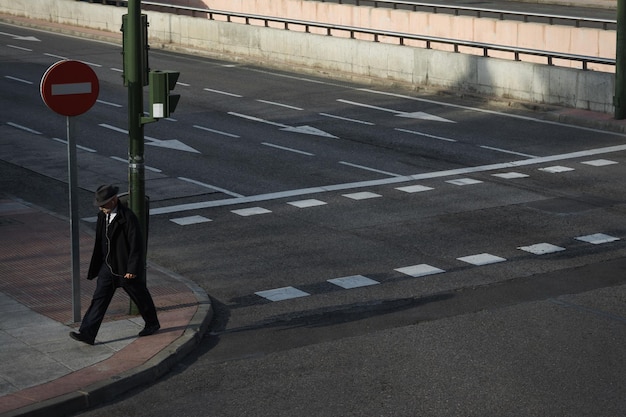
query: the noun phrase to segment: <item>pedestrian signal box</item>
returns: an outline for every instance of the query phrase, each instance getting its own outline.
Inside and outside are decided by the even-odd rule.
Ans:
[[[164,118],[168,117],[174,112],[180,98],[180,94],[172,94],[170,93],[175,87],[180,74],[179,72],[171,71],[160,71],[156,70],[149,73],[149,90],[150,112],[151,117],[155,119]]]

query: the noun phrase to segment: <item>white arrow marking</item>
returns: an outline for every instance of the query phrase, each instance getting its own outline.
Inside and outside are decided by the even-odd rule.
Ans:
[[[327,137],[332,138],[337,138],[337,137],[316,128],[309,126],[298,126],[294,127],[275,122],[270,121],[255,117],[234,112],[229,112],[228,114],[246,119],[279,127],[281,130],[298,133],[305,134]]]
[[[193,148],[177,140],[161,140],[149,137],[145,137],[146,140],[152,141],[144,144],[160,147],[167,148],[184,151],[195,153],[201,153]],[[122,133],[128,134],[127,130],[110,125],[106,124],[101,124],[98,126]]]
[[[39,39],[33,36],[21,36],[13,34],[2,32],[0,32],[0,35],[10,36],[11,37],[15,40],[35,41],[40,41]]]
[[[313,127],[306,125],[303,126],[289,127],[282,128],[281,130],[286,131],[305,134],[314,135],[332,138],[338,138],[333,135]]]
[[[145,144],[164,148],[167,148],[194,153],[201,153],[193,148],[175,139],[171,140],[160,140],[153,138],[149,137],[145,137],[146,141],[147,140],[153,141]]]
[[[423,112],[404,112],[371,105],[351,101],[342,99],[338,99],[337,101],[347,104],[388,112],[393,113],[400,117],[411,118],[426,120],[443,122],[456,123],[454,121],[437,116],[433,115]]]

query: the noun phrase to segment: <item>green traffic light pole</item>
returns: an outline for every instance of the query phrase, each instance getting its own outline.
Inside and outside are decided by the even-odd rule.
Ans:
[[[124,60],[126,61],[124,66],[125,78],[128,88],[128,122],[129,144],[129,207],[137,216],[144,239],[144,255],[147,255],[147,220],[145,190],[144,136],[144,132],[142,120],[143,112],[143,102],[142,57],[144,45],[141,39],[141,0],[128,0],[128,16],[124,30],[127,41],[124,46]],[[131,301],[130,313],[136,313],[137,308]]]
[[[617,25],[616,32],[617,36],[616,45],[616,59],[615,82],[615,94],[614,98],[615,114],[615,119],[620,120],[626,118],[626,59],[626,41],[625,37],[626,15],[626,0],[617,0]]]

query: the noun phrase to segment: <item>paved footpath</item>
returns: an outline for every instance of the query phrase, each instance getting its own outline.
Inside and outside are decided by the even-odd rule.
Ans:
[[[68,334],[79,325],[73,322],[70,233],[69,221],[25,202],[11,199],[0,199],[0,361],[0,416],[57,416],[70,414],[113,399],[121,393],[162,376],[197,345],[206,331],[212,316],[212,308],[208,295],[192,282],[152,264],[147,265],[148,286],[156,304],[162,329],[153,336],[138,338],[137,334],[143,327],[141,316],[128,316],[129,298],[121,288],[116,293],[93,347],[70,339]],[[93,245],[93,235],[81,230],[80,235],[81,280],[80,285],[82,315],[88,307],[96,282],[83,279]]]

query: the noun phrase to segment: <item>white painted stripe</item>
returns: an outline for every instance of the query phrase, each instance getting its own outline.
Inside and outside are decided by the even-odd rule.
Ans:
[[[355,200],[360,200],[383,197],[379,194],[378,194],[370,192],[356,192],[358,193],[345,194],[342,196]]]
[[[416,265],[410,266],[394,269],[395,271],[414,277],[420,277],[430,275],[437,274],[445,272],[445,270],[426,264],[420,264]]]
[[[171,219],[169,220],[179,225],[184,226],[203,223],[207,222],[211,222],[212,220],[202,216],[196,215],[195,216],[191,216],[179,218]]]
[[[30,133],[38,135],[41,135],[42,133],[33,129],[11,122],[7,122],[7,125],[11,126],[18,129],[23,130]]]
[[[462,175],[474,173],[507,169],[540,164],[562,160],[574,159],[596,155],[626,151],[626,145],[613,146],[542,157],[494,164],[423,173],[405,176],[357,182],[314,187],[262,194],[240,198],[199,202],[152,209],[150,213],[154,215],[207,208],[274,200],[278,199],[336,191],[386,185],[437,178]]]
[[[295,110],[299,110],[300,111],[304,110],[304,109],[294,106],[276,102],[258,99],[257,102],[259,102],[276,106],[278,106]]]
[[[128,134],[128,131],[122,128],[119,128],[108,124],[102,123],[103,124],[99,124],[99,126],[104,128],[108,129],[121,133]]]
[[[492,174],[492,176],[493,176],[505,179],[513,179],[529,177],[529,175],[521,173],[515,172],[507,172],[509,173],[504,173]]]
[[[242,195],[234,192],[218,187],[198,181],[191,179],[183,177],[178,177],[178,179],[184,181],[198,185],[202,187],[208,188],[234,197],[245,197]]]
[[[379,282],[364,276],[360,275],[353,275],[355,276],[350,276],[332,279],[326,281],[345,289],[352,289],[362,287],[375,285],[380,284]]]
[[[426,137],[444,141],[453,142],[457,142],[457,140],[438,136],[433,135],[420,132],[406,129],[399,128],[395,128],[396,131],[398,131]]]
[[[367,125],[375,125],[375,124],[371,122],[354,119],[343,117],[325,113],[318,113],[321,115],[327,117],[341,120],[351,122]]]
[[[584,236],[576,237],[576,241],[577,240],[589,243],[596,245],[601,244],[608,243],[620,240],[619,238],[604,234],[600,233],[595,234],[589,235]]]
[[[343,161],[339,161],[340,164],[348,166],[365,170],[378,173],[395,177],[400,177],[401,175],[384,171],[364,166],[350,163]]]
[[[254,207],[250,208],[233,210],[231,212],[240,216],[246,217],[256,215],[266,214],[271,213],[271,211],[261,207]]]
[[[54,95],[63,95],[86,94],[90,94],[92,91],[92,84],[89,82],[84,82],[82,83],[74,83],[56,84],[52,84],[51,89],[51,93],[54,97]]]
[[[123,69],[117,68],[111,68],[109,69],[115,72],[119,72],[123,73]]]
[[[309,296],[310,294],[290,286],[285,287],[269,290],[255,292],[255,294],[262,297],[274,302],[278,301],[282,301],[290,299]]]
[[[76,145],[76,148],[92,153],[95,153],[98,152],[94,149],[86,147],[80,145]],[[65,140],[58,138],[52,138],[52,140],[62,143],[66,145],[68,144],[67,140]]]
[[[120,104],[114,103],[101,100],[96,100],[98,103],[114,107],[119,108],[124,107]]]
[[[471,185],[482,183],[484,182],[482,181],[469,178],[460,178],[462,179],[457,179],[445,181],[448,183],[460,186]]]
[[[479,146],[484,149],[491,150],[504,153],[522,156],[532,158],[534,158],[538,156],[512,151],[507,150],[503,149],[483,145]]]
[[[271,147],[278,149],[296,153],[305,155],[310,156],[314,156],[314,154],[307,152],[291,148],[273,144],[272,143],[262,142],[262,144],[266,146]]]
[[[540,171],[548,172],[549,173],[559,173],[573,171],[575,170],[572,168],[561,166],[550,166],[552,167],[539,168]]]
[[[603,159],[597,159],[599,160],[595,160],[582,162],[582,164],[598,167],[606,166],[616,164],[619,162]]]
[[[14,81],[15,81],[26,84],[31,85],[33,84],[33,82],[19,78],[11,76],[5,76],[5,78],[10,79]]]
[[[434,104],[442,106],[467,110],[517,119],[558,126],[580,130],[598,133],[625,137],[626,135],[622,133],[608,131],[580,126],[572,125],[564,123],[524,116],[516,114],[504,113],[496,111],[454,104],[410,96],[394,93],[373,90],[365,88],[361,88],[356,90],[375,94],[388,96],[426,103]]]
[[[6,46],[12,48],[29,52],[31,52],[34,50],[27,48],[9,44]]]
[[[299,208],[306,208],[324,205],[328,204],[327,203],[316,199],[308,199],[306,200],[302,200],[298,201],[288,202],[288,204]]]
[[[206,88],[203,89],[206,91],[224,95],[240,98],[244,96],[241,95],[232,93],[224,91]]]
[[[56,58],[63,60],[69,59],[66,57],[62,56],[48,53],[44,53],[44,55],[49,57]]]
[[[252,116],[246,115],[240,113],[232,112],[228,112],[227,114],[238,117],[253,121],[264,123],[283,128],[287,128],[288,126],[286,125],[266,120]]]
[[[411,185],[413,186],[400,187],[396,188],[397,190],[402,191],[408,193],[413,193],[426,191],[433,190],[433,189],[434,188],[420,185]]]
[[[396,110],[381,107],[352,101],[343,99],[339,99],[336,101],[343,103],[352,105],[360,107],[368,108],[381,111],[393,113],[395,114],[402,113],[404,113]]]
[[[486,253],[481,254],[473,255],[457,258],[459,260],[473,265],[480,266],[485,265],[502,262],[506,261],[506,259],[493,255]]]
[[[566,250],[565,248],[547,243],[534,244],[534,245],[518,247],[518,249],[531,253],[538,255],[553,253]]]
[[[193,125],[193,127],[198,129],[203,130],[221,135],[229,137],[238,138],[241,136],[234,134],[204,127],[199,125]]]

